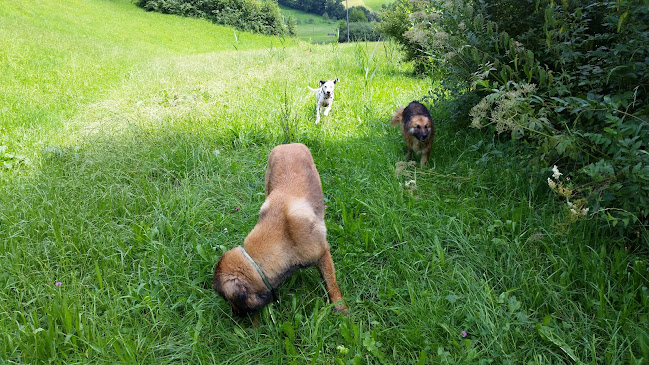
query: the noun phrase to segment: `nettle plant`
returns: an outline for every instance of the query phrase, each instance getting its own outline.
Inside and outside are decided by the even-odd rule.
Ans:
[[[624,236],[648,244],[647,228],[649,211],[649,72],[649,1],[626,0],[593,2],[577,0],[557,2],[544,0],[506,1],[485,0],[469,1],[401,1],[393,9],[407,9],[404,26],[384,24],[383,29],[401,32],[396,38],[413,58],[419,69],[433,70],[450,80],[444,95],[432,95],[438,101],[451,95],[457,108],[463,108],[464,114],[473,127],[485,128],[520,142],[521,153],[541,170],[557,164],[571,180],[571,196],[567,201],[580,201],[588,213],[579,216],[584,219],[598,219]],[[384,22],[399,18],[388,9],[384,13]]]

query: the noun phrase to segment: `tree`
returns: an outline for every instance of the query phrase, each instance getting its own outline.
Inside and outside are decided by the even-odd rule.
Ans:
[[[364,12],[361,10],[355,7],[355,8],[350,9],[349,15],[349,19],[350,23],[355,22],[368,22],[367,17],[366,17]]]

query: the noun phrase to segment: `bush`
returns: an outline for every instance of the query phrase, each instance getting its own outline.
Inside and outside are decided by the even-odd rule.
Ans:
[[[431,64],[429,55],[427,53],[427,47],[411,39],[407,36],[407,32],[411,30],[412,24],[410,19],[412,14],[416,11],[416,3],[405,0],[397,0],[396,2],[382,9],[380,16],[381,20],[377,27],[379,32],[392,37],[400,44],[406,60],[414,62],[416,73],[423,73],[428,69]]]
[[[364,6],[353,6],[349,8],[349,18],[350,22],[375,22],[380,20],[378,14],[372,11]]]
[[[329,17],[339,19],[345,17],[345,8],[342,4],[342,0],[278,0],[279,4],[295,9],[301,10],[308,13],[320,15],[328,14]]]
[[[251,0],[136,0],[136,5],[141,7],[148,11],[152,11],[183,16],[209,19],[215,23],[234,27],[240,30],[272,35],[295,35],[284,22],[276,2],[269,0],[265,1]]]
[[[381,34],[375,29],[374,24],[376,23],[360,22],[352,23],[350,22],[349,26],[350,42],[367,41],[377,41],[381,39]],[[345,21],[340,21],[339,24],[341,24],[338,42],[347,42],[347,26]]]
[[[649,155],[646,151],[649,137],[649,2],[629,0],[593,2],[578,0],[558,2],[541,0],[507,1],[486,0],[462,2],[415,2],[400,0],[382,12],[381,31],[396,38],[419,72],[438,72],[448,80],[448,92],[462,102],[456,116],[470,115],[472,126],[489,129],[498,134],[507,132],[510,138],[520,142],[519,148],[539,169],[559,164],[561,171],[572,178],[564,196],[571,211],[584,218],[593,218],[629,237],[648,244],[647,228],[649,209]]]
[[[349,14],[349,19],[350,23],[359,22],[368,22],[368,20],[364,12],[357,8],[355,9],[350,9]]]

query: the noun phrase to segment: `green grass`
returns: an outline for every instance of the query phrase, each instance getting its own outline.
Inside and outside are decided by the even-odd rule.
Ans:
[[[386,5],[390,4],[394,2],[393,0],[346,0],[346,2],[343,2],[343,5],[347,4],[350,8],[356,6],[363,6],[375,12],[379,12],[382,7],[382,5]]]
[[[424,93],[437,82],[410,77],[408,64],[394,63],[396,47],[390,44],[309,45],[239,33],[209,23],[142,12],[127,1],[10,2],[0,3],[0,78],[7,93],[0,95],[1,145],[0,208],[0,363],[157,363],[422,363],[641,364],[649,360],[647,260],[586,220],[569,223],[563,206],[545,186],[547,176],[522,169],[509,147],[475,131],[456,130],[439,119],[435,148],[428,168],[404,165],[404,145],[398,131],[388,124],[392,111]],[[279,300],[262,311],[259,329],[251,329],[249,321],[232,318],[228,305],[210,289],[213,268],[222,252],[239,244],[254,225],[263,199],[263,178],[267,155],[274,145],[299,141],[310,147],[322,179],[327,208],[326,221],[339,284],[352,313],[347,318],[332,311],[316,269],[300,269],[279,288]],[[340,81],[331,114],[315,126],[314,96],[306,87],[336,76]]]
[[[128,1],[45,1],[41,0],[26,2],[11,0],[0,3],[0,50],[0,84],[4,85],[0,98],[2,109],[0,116],[0,144],[16,150],[39,141],[89,104],[105,100],[113,91],[132,77],[132,69],[160,57],[197,54],[237,49],[242,50],[282,44],[278,39],[236,32],[229,28],[214,26],[203,20],[187,19],[153,13],[144,13]]]
[[[328,34],[337,34],[338,21],[326,20],[321,16],[304,12],[299,10],[293,9],[280,5],[281,12],[285,16],[292,16],[298,20],[297,29],[297,37],[301,40],[313,43],[326,43],[337,42],[337,36],[332,36]]]
[[[375,0],[364,0],[364,6],[376,12],[380,11],[380,10],[384,4],[387,5],[392,3],[395,1]]]

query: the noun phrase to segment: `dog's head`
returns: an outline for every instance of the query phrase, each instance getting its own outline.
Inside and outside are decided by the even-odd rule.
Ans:
[[[320,82],[321,89],[326,98],[330,98],[333,97],[335,85],[339,80],[337,77],[335,80],[323,81],[322,79]]]
[[[252,265],[243,255],[240,249],[233,249],[224,253],[215,268],[213,280],[213,287],[219,295],[223,297],[230,305],[234,314],[241,317],[254,313],[271,302],[273,298],[273,293],[265,285],[256,270]]]
[[[424,115],[414,115],[410,120],[408,126],[408,132],[416,138],[421,142],[423,142],[431,135],[433,126],[431,119]]]

